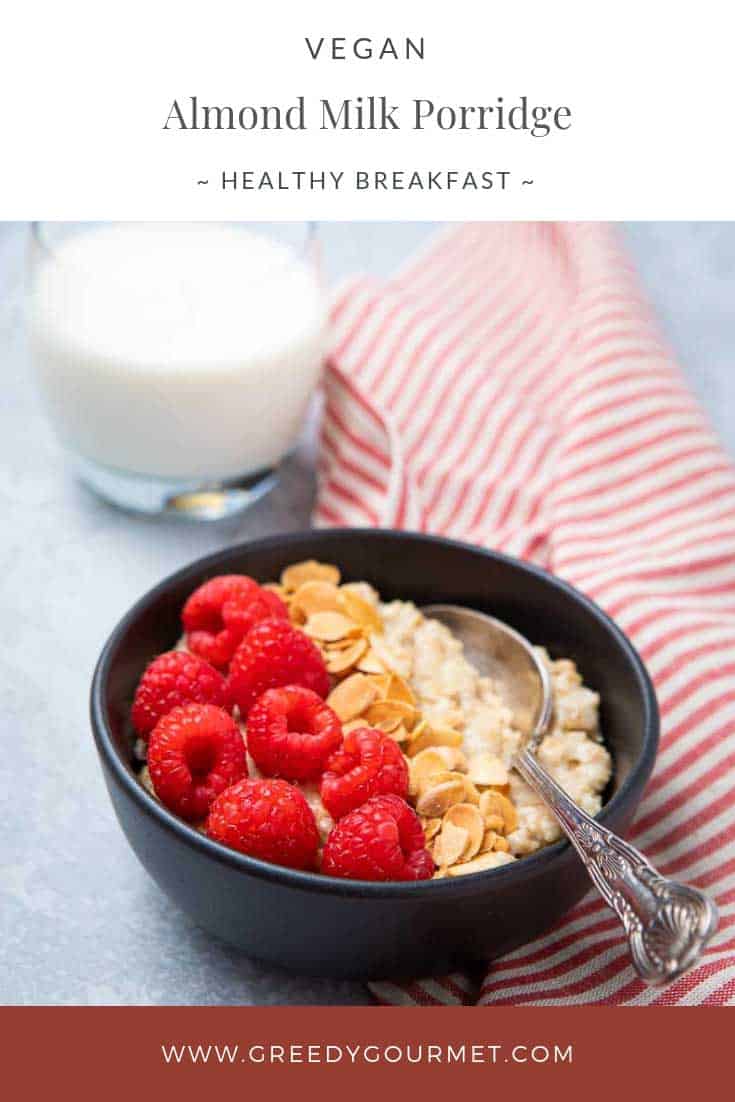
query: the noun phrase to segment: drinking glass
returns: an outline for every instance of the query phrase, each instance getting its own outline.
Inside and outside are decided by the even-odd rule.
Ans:
[[[279,464],[295,444],[322,367],[327,337],[326,299],[319,273],[317,232],[314,223],[47,223],[31,225],[27,322],[32,359],[51,421],[80,478],[101,496],[125,508],[151,514],[174,513],[197,519],[217,519],[245,509],[275,485]]]

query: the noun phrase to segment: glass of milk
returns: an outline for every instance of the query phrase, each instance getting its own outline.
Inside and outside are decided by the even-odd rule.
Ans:
[[[248,506],[274,485],[278,465],[295,445],[321,371],[326,345],[328,311],[317,268],[315,228],[311,224],[195,223],[36,223],[32,227],[28,327],[32,355],[52,424],[82,479],[102,496],[126,508],[149,513],[174,512],[206,520],[230,515]]]

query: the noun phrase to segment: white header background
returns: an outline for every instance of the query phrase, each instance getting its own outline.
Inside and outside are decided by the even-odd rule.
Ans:
[[[280,219],[735,218],[732,125],[732,28],[723,20],[729,5],[709,0],[683,4],[620,0],[616,3],[460,0],[444,4],[399,0],[286,2],[133,0],[115,4],[25,0],[4,13],[0,30],[0,219]],[[380,94],[399,104],[422,96],[440,104],[493,104],[498,96],[572,108],[572,129],[536,139],[522,132],[411,130],[407,113],[401,131],[320,131],[316,109],[320,98],[342,98]],[[203,105],[289,104],[302,94],[313,107],[307,131],[163,131],[171,103],[195,95]],[[350,178],[356,171],[511,171],[507,191],[353,191]],[[399,61],[310,59],[304,36],[425,39],[426,60]],[[221,191],[221,172],[297,170],[345,172],[343,191]]]

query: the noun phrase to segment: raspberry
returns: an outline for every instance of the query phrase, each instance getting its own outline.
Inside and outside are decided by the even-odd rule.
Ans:
[[[147,737],[160,719],[175,707],[187,703],[206,703],[227,709],[226,681],[222,674],[201,658],[183,651],[171,651],[160,655],[149,664],[138,685],[133,702],[131,717],[136,732],[143,737]]]
[[[246,779],[229,788],[212,803],[205,830],[212,839],[248,855],[276,864],[298,869],[313,869],[316,861],[319,839],[314,815],[301,791],[285,781],[277,779]]]
[[[205,704],[187,704],[175,708],[160,720],[152,732],[149,740],[147,762],[154,790],[164,805],[185,819],[194,822],[204,819],[213,800],[228,787],[248,774],[244,739],[233,718],[220,708]]]
[[[235,595],[223,608],[223,616],[229,630],[239,634],[241,641],[256,624],[267,619],[276,618],[289,621],[289,614],[287,606],[275,592],[258,586],[256,592]]]
[[[260,697],[250,710],[247,723],[247,743],[249,751],[260,772],[267,776],[278,776],[294,781],[305,781],[316,779],[321,773],[328,758],[342,744],[342,728],[338,717],[317,694],[297,684],[269,690]]]
[[[396,742],[382,732],[368,728],[360,728],[352,731],[346,736],[343,746],[330,756],[319,788],[322,801],[332,817],[338,819],[363,804],[371,797],[392,794],[404,798],[408,795],[408,770],[405,759]]]
[[[423,830],[417,815],[405,801],[396,795],[375,796],[339,820],[330,833],[324,848],[321,868],[323,873],[340,878],[380,881],[399,881],[429,879],[434,871],[433,859],[426,848]]]
[[[182,619],[187,638],[187,645],[190,650],[220,669],[226,669],[237,647],[250,629],[261,620],[275,617],[288,620],[288,609],[274,592],[262,588],[251,578],[245,575],[222,575],[211,579],[193,592],[183,607]]]
[[[325,664],[320,652],[312,640],[289,623],[279,619],[269,619],[252,628],[233,656],[229,671],[228,690],[230,696],[245,718],[256,700],[268,689],[288,685],[300,685],[326,698],[330,683]]]

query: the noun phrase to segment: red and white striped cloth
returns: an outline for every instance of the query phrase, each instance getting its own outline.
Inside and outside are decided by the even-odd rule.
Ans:
[[[478,990],[464,975],[372,986],[379,1001],[404,1004],[728,1004],[735,1000],[735,474],[666,348],[613,231],[603,224],[479,224],[446,230],[411,264],[385,284],[361,278],[345,288],[334,305],[334,352],[327,372],[316,523],[324,525],[392,526],[441,533],[532,559],[587,592],[612,615],[637,645],[655,680],[663,715],[663,735],[658,761],[632,836],[662,871],[707,888],[721,906],[721,928],[700,966],[664,990],[646,988],[633,974],[615,917],[590,895],[550,933],[491,965]]]

